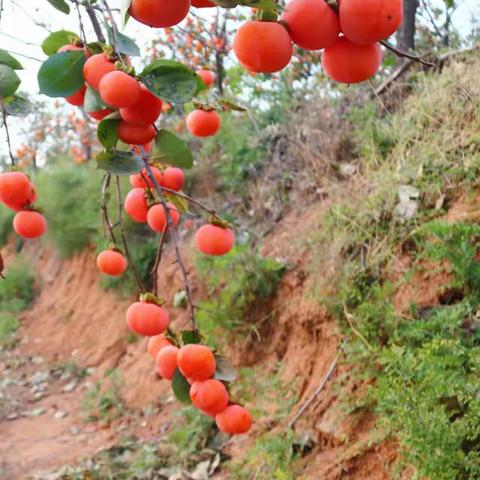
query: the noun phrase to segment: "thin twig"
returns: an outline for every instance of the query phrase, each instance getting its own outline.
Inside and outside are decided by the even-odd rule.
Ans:
[[[106,173],[103,178],[101,194],[101,207],[104,229],[107,229],[111,240],[114,245],[118,244],[117,243],[116,238],[113,230],[113,226],[109,217],[108,208],[108,192],[110,185],[111,181],[111,177],[110,173]]]
[[[372,353],[374,349],[369,343],[359,330],[354,327],[352,320],[352,315],[348,312],[347,307],[345,302],[343,302],[343,305],[344,315],[350,327],[353,332],[364,344]]]
[[[321,383],[315,390],[310,397],[306,400],[297,413],[291,420],[287,425],[284,430],[284,433],[291,429],[322,391],[331,377],[335,370],[337,365],[340,353],[339,355],[338,353],[326,374]],[[339,348],[342,349],[342,347]]]
[[[138,271],[132,259],[129,248],[128,243],[126,232],[123,220],[123,200],[121,190],[120,181],[120,177],[116,174],[115,178],[117,194],[118,212],[118,222],[123,245],[128,262],[130,267],[134,274],[135,280],[140,291],[144,292],[145,290]]]
[[[430,62],[426,61],[421,57],[407,52],[403,50],[397,48],[392,45],[387,41],[383,40],[383,41],[379,42],[386,48],[391,51],[396,55],[403,58],[407,58],[414,61],[418,62],[427,67],[435,68],[435,63]]]
[[[148,175],[159,197],[159,199],[165,211],[167,222],[167,226],[173,242],[177,261],[183,277],[187,300],[190,310],[190,320],[193,329],[196,333],[198,331],[195,320],[195,306],[193,302],[191,286],[189,280],[189,276],[181,255],[179,245],[176,229],[174,224],[162,189],[154,175],[151,167],[148,162],[148,158],[145,154],[144,148],[140,146],[141,157]]]
[[[153,287],[152,287],[154,295],[157,296],[158,294],[158,270],[161,262],[163,249],[166,237],[166,229],[162,232],[157,252],[154,266],[152,269],[153,283]]]
[[[12,149],[11,142],[8,125],[7,120],[7,113],[4,104],[3,100],[0,100],[2,110],[3,124],[3,125],[5,129],[7,142],[9,153],[10,158],[12,166],[15,166],[15,160]]]
[[[214,209],[212,209],[202,204],[202,203],[186,194],[180,191],[178,191],[162,186],[159,187],[165,192],[179,197],[184,199],[202,209],[211,215],[219,220],[223,220]]]
[[[98,40],[99,42],[104,43],[106,42],[105,38],[102,31],[100,24],[96,16],[95,10],[93,8],[89,0],[87,0],[85,5],[84,5],[91,22]]]
[[[81,34],[83,44],[85,49],[87,48],[87,43],[85,31],[82,19],[81,14],[80,8],[77,0],[73,0],[76,7],[79,23]]]

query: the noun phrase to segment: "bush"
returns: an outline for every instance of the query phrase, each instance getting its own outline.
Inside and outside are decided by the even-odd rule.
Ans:
[[[245,318],[247,313],[251,313],[253,306],[257,307],[274,293],[283,275],[285,265],[273,259],[261,257],[247,245],[237,245],[230,254],[222,257],[209,257],[201,255],[197,256],[197,269],[200,277],[207,287],[210,299],[202,303],[198,312],[198,320],[203,332],[208,335],[212,334],[212,341],[216,342],[213,333],[221,328],[230,331],[247,330],[255,329],[255,324]]]

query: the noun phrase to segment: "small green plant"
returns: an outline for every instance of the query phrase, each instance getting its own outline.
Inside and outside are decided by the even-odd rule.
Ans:
[[[18,314],[27,307],[32,302],[34,295],[34,278],[29,266],[22,256],[17,256],[15,260],[7,266],[5,273],[5,279],[0,279],[0,343],[4,342],[16,332],[19,324],[18,319]]]
[[[201,303],[198,315],[200,324],[205,334],[214,337],[214,333],[220,328],[229,331],[247,331],[256,330],[255,322],[246,318],[247,313],[251,312],[253,305],[257,306],[269,298],[275,291],[283,275],[285,265],[273,259],[262,257],[248,246],[236,246],[230,254],[223,257],[214,258],[203,256],[197,257],[197,269],[208,290],[211,299]],[[256,321],[263,321],[262,317]]]
[[[115,419],[120,417],[125,414],[125,408],[120,395],[121,380],[118,371],[114,370],[109,370],[105,372],[106,385],[98,380],[85,394],[82,405],[85,415],[86,421],[91,422],[101,421],[108,423]]]

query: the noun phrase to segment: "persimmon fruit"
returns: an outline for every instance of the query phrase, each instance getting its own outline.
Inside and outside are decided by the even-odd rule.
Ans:
[[[32,197],[32,186],[29,179],[24,173],[15,171],[17,172],[7,172],[0,175],[0,201],[13,210],[17,211],[30,204]]]
[[[128,107],[120,108],[120,115],[123,120],[131,124],[140,125],[152,125],[158,118],[162,110],[163,102],[149,91],[144,85],[140,85],[140,93],[135,103]]]
[[[147,218],[147,222],[150,228],[154,231],[160,233],[164,232],[167,228],[167,218],[166,214],[165,209],[162,204],[156,204],[151,207],[148,211]],[[177,226],[180,220],[180,213],[175,205],[168,203],[167,205],[172,220],[175,227]]]
[[[92,89],[98,90],[99,84],[102,78],[108,73],[115,71],[115,67],[114,63],[109,60],[105,54],[101,53],[92,56],[86,60],[83,69],[83,73],[85,80]]]
[[[122,121],[118,124],[118,138],[125,143],[133,145],[142,145],[148,143],[153,140],[156,134],[155,128],[151,125],[144,126],[136,125]]]
[[[13,227],[15,232],[22,237],[30,239],[41,237],[45,232],[47,228],[47,223],[43,215],[35,211],[20,211],[15,216],[13,220]]]
[[[280,71],[288,65],[291,59],[293,52],[292,42],[289,34],[285,27],[279,23],[275,22],[259,21],[248,21],[239,28],[235,35],[233,42],[233,49],[236,56],[241,63],[250,71],[260,73],[272,73]]]
[[[191,134],[197,137],[207,137],[215,135],[221,127],[221,119],[215,110],[207,111],[198,109],[193,111],[187,116],[186,123],[187,128]]]
[[[138,173],[134,174],[130,176],[129,180],[132,187],[137,188],[141,188],[145,189],[154,187],[154,185],[148,174],[146,169],[144,168]],[[161,171],[156,167],[152,166],[151,169],[154,177],[159,185],[161,185],[163,176]]]
[[[215,80],[215,74],[209,70],[201,69],[197,71],[197,73],[201,78],[203,82],[208,86],[206,87],[210,87],[214,84]]]
[[[101,252],[97,257],[96,263],[99,270],[103,273],[110,276],[119,276],[123,274],[126,270],[128,266],[128,262],[123,254],[115,250],[110,249]]]
[[[338,82],[350,84],[359,83],[371,78],[378,70],[382,61],[382,55],[381,50],[378,44],[364,45],[358,45],[351,42],[345,37],[339,37],[335,43],[323,51],[322,59],[322,63],[325,73],[332,79]]]
[[[131,219],[138,223],[145,223],[147,220],[148,206],[147,201],[145,195],[145,190],[142,188],[134,188],[129,192],[125,198],[125,210]]]
[[[129,107],[136,103],[140,96],[141,89],[139,83],[136,79],[124,72],[120,71],[112,71],[103,76],[99,83],[99,87],[98,90],[103,101],[108,105],[115,108],[122,108]]]
[[[325,48],[333,44],[338,37],[340,32],[340,23],[337,15],[329,5],[323,0],[292,0],[286,5],[286,9],[282,16],[282,20],[286,22],[290,36],[294,43],[300,47],[307,50],[317,50]]]
[[[151,27],[162,28],[174,26],[181,22],[187,15],[191,5],[190,0],[133,0],[128,13],[139,22]]]
[[[212,379],[202,381],[197,381],[193,383],[190,389],[190,397],[194,405],[201,410],[213,415],[222,411],[227,407],[229,400],[228,392],[223,383],[218,380]]]
[[[161,179],[161,186],[168,188],[172,190],[179,191],[182,189],[185,182],[185,174],[183,170],[179,168],[175,167],[168,167],[163,171]]]
[[[403,4],[403,0],[342,0],[340,3],[339,14],[341,29],[346,38],[357,44],[364,45],[373,44],[387,38],[395,32],[400,26],[403,20],[404,11]]]
[[[243,407],[239,405],[229,405],[221,412],[217,414],[215,419],[218,427],[222,432],[232,435],[244,434],[249,431],[252,425],[252,418],[249,412]]]
[[[128,309],[126,314],[127,324],[131,331],[143,336],[154,336],[162,334],[168,327],[169,321],[169,314],[165,309],[154,303],[140,301],[132,304]]]
[[[157,355],[160,350],[167,346],[173,346],[172,342],[166,338],[164,334],[162,334],[151,337],[148,342],[147,349],[148,353],[155,359]]]
[[[82,88],[72,95],[68,97],[66,97],[66,101],[70,104],[76,106],[83,106],[85,96],[86,92],[86,87],[82,85]]]
[[[209,0],[191,0],[191,5],[196,8],[206,8],[217,7],[217,5]]]
[[[158,353],[155,360],[157,373],[163,378],[168,380],[172,380],[174,376],[175,372],[177,368],[177,357],[179,349],[178,347],[171,345],[162,348]]]
[[[177,359],[180,372],[187,378],[194,381],[203,381],[209,379],[214,375],[216,368],[216,363],[215,358],[211,350],[207,347],[203,345],[189,344],[184,346],[179,350]]]
[[[88,113],[91,117],[98,121],[104,120],[103,119],[107,116],[114,112],[113,111],[109,109],[104,109],[100,110],[91,112]]]
[[[208,224],[201,227],[195,234],[195,243],[198,250],[205,254],[213,256],[221,256],[226,254],[231,251],[235,243],[235,237],[231,229],[222,227],[212,224]]]

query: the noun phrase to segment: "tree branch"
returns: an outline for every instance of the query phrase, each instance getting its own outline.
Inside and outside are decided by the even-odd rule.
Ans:
[[[409,59],[420,63],[425,66],[432,68],[435,68],[435,63],[429,62],[424,60],[420,57],[409,53],[399,49],[395,47],[385,40],[384,40],[379,43],[386,48],[391,51],[396,55],[400,57]]]
[[[15,160],[12,149],[11,142],[8,125],[7,120],[7,113],[4,104],[3,100],[0,100],[2,112],[3,121],[3,125],[5,129],[8,148],[10,158],[12,166],[15,166]]]
[[[93,27],[96,35],[99,42],[104,43],[106,42],[105,38],[102,31],[101,27],[96,16],[95,10],[93,8],[90,2],[90,0],[86,0],[85,8],[89,17]],[[76,1],[78,0],[73,0]]]
[[[182,273],[188,303],[190,311],[190,320],[193,329],[196,333],[198,331],[195,320],[195,306],[193,302],[191,285],[190,285],[188,273],[184,263],[180,252],[179,243],[175,226],[172,219],[162,188],[157,181],[148,162],[148,156],[145,155],[145,151],[143,147],[140,147],[141,157],[148,175],[159,197],[160,202],[165,210],[167,222],[168,230],[172,239],[174,246],[177,262]]]
[[[166,237],[166,230],[162,232],[158,248],[154,265],[152,269],[153,283],[153,292],[156,297],[158,294],[158,270],[161,262],[163,249]]]
[[[115,235],[113,230],[113,226],[110,220],[108,210],[108,200],[107,196],[111,181],[111,177],[110,173],[106,173],[103,178],[101,194],[101,204],[102,218],[104,226],[104,230],[106,228],[109,234],[111,241],[116,245],[117,243]]]

